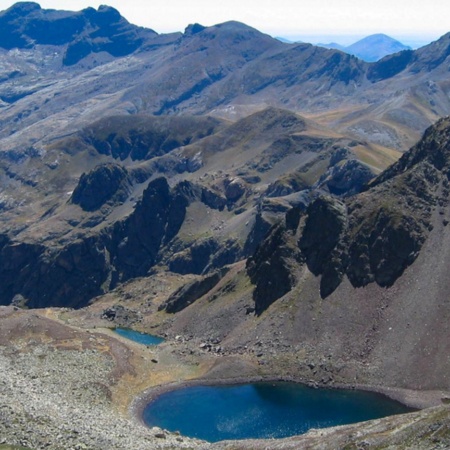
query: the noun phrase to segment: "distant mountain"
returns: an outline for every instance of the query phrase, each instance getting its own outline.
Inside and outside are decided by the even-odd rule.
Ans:
[[[0,68],[0,107],[2,112],[0,134],[4,150],[44,145],[46,141],[65,133],[73,132],[105,114],[124,114],[147,113],[159,115],[212,114],[218,117],[234,120],[269,106],[279,107],[305,114],[320,112],[322,123],[331,125],[337,131],[386,147],[406,150],[418,139],[425,128],[440,117],[450,113],[447,78],[445,69],[446,51],[446,37],[417,51],[406,50],[370,64],[334,49],[326,49],[308,44],[285,44],[244,24],[232,21],[208,27],[197,24],[189,25],[183,33],[162,34],[130,24],[113,8],[101,7],[97,10],[90,8],[77,12],[47,10],[34,3],[18,3],[0,14],[0,48],[3,63]],[[434,88],[426,87],[429,82],[437,84]]]
[[[319,46],[332,49],[337,49],[353,55],[367,62],[374,62],[379,60],[388,55],[396,53],[405,50],[411,50],[411,48],[392,38],[384,34],[375,34],[366,37],[349,46],[343,46],[337,43],[323,44],[318,44]]]
[[[411,50],[411,48],[392,38],[384,34],[374,34],[358,41],[350,46],[346,47],[345,51],[358,57],[366,61],[371,62],[377,61],[387,55],[397,53],[404,50]]]
[[[42,9],[39,4],[31,2],[21,2],[15,4],[5,11],[0,13],[0,47],[7,49],[18,48],[31,48],[36,45],[67,45],[64,58],[64,65],[72,65],[92,53],[106,52],[116,57],[130,54],[143,44],[147,39],[157,36],[154,31],[129,24],[115,8],[101,5],[98,9],[88,8],[78,12],[47,10]]]
[[[346,47],[340,44],[333,42],[332,43],[326,44],[320,44],[322,43],[317,44],[318,46],[330,49],[333,49],[340,50],[345,52]]]

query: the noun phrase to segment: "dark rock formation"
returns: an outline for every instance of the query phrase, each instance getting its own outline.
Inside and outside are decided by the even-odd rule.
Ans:
[[[206,27],[200,24],[196,23],[195,24],[191,24],[186,27],[185,32],[184,31],[185,36],[193,35],[199,33],[204,30],[206,29]]]
[[[159,178],[149,183],[134,211],[126,220],[115,224],[110,237],[110,251],[114,270],[113,284],[135,277],[145,275],[152,266],[156,263],[159,249],[166,244],[176,235],[184,220],[188,201],[183,195],[171,192],[166,178]]]
[[[333,165],[321,178],[318,184],[320,187],[324,188],[332,194],[340,196],[352,196],[362,191],[364,187],[370,180],[374,178],[374,173],[365,165],[355,159],[351,159],[341,163]]]
[[[79,307],[83,306],[92,298],[104,292],[107,286],[103,287],[109,276],[110,271],[108,254],[105,247],[100,240],[95,237],[89,237],[73,243],[56,252],[46,250],[38,259],[32,275],[21,290],[29,307],[44,307],[50,305],[58,306]]]
[[[263,312],[275,301],[291,290],[295,285],[297,281],[297,276],[296,271],[302,259],[301,254],[298,248],[291,232],[287,231],[282,223],[274,228],[269,235],[257,249],[254,255],[247,260],[247,272],[252,282],[256,286],[253,294],[253,298],[255,303],[255,312],[258,316]]]
[[[103,292],[101,286],[106,281],[109,271],[107,258],[105,250],[95,238],[88,238],[83,240],[76,241],[64,248],[47,248],[42,245],[8,242],[3,247],[0,253],[0,304],[9,304],[18,293],[22,296],[27,307],[61,306],[76,307],[85,305],[88,300]]]
[[[221,242],[215,238],[208,238],[197,241],[181,251],[174,254],[168,261],[168,266],[171,271],[176,273],[185,274],[191,273],[198,274],[202,274],[235,262],[242,258],[242,248],[235,240],[231,239]]]
[[[124,202],[129,195],[131,184],[127,170],[123,167],[112,163],[107,163],[96,167],[90,172],[81,176],[77,186],[73,192],[71,198],[71,202],[79,205],[84,211],[94,211],[98,209],[107,202],[114,204],[119,204]]]
[[[261,242],[267,235],[269,231],[274,224],[273,217],[271,221],[267,215],[262,212],[258,212],[255,217],[255,221],[251,230],[247,237],[246,242],[244,246],[244,254],[247,256],[251,256],[256,250],[258,246]]]
[[[22,292],[24,286],[35,273],[35,269],[36,263],[39,257],[43,252],[44,248],[39,245],[24,243],[17,243],[13,242],[5,235],[0,235],[0,304],[9,304],[17,293]]]
[[[404,50],[402,52],[387,56],[382,59],[376,63],[369,67],[367,75],[368,79],[373,82],[377,82],[393,77],[402,71],[413,61],[414,57],[414,52],[411,50]]]
[[[343,258],[342,250],[339,245],[344,238],[347,228],[347,212],[344,204],[329,197],[320,197],[309,206],[307,210],[307,215],[302,235],[299,241],[299,247],[305,256],[308,267],[314,275],[322,274],[321,287],[321,294],[324,298],[335,289],[340,283],[342,279],[345,266],[345,258]]]
[[[165,178],[159,178],[150,182],[130,215],[97,233],[62,246],[52,247],[28,243],[15,243],[3,234],[0,240],[0,304],[9,304],[15,296],[22,295],[24,304],[29,307],[60,306],[82,307],[92,298],[129,279],[146,275],[153,266],[171,254],[170,244],[177,234],[185,218],[187,206],[192,202],[206,200],[211,207],[223,208],[226,200],[203,187],[184,181],[171,189]],[[128,185],[126,170],[114,163],[98,167],[88,175],[84,175],[73,194],[72,201],[87,210],[95,209],[114,200],[118,201]],[[233,240],[220,243],[214,239],[197,242],[169,259],[169,268],[180,273],[200,273],[210,271],[242,258],[242,248]]]
[[[394,210],[388,207],[381,206],[378,211],[358,223],[358,228],[348,249],[348,261],[347,276],[354,286],[363,286],[373,281],[377,282],[380,286],[390,286],[416,258],[426,236],[426,231],[415,217]]]
[[[276,197],[285,196],[297,192],[301,191],[309,187],[307,183],[303,179],[300,173],[291,173],[283,177],[270,184],[267,189],[265,195],[268,197]]]
[[[182,181],[175,186],[175,192],[184,196],[189,200],[189,202],[199,201],[203,203],[211,209],[215,209],[220,211],[223,210],[226,205],[226,199],[218,193],[211,190],[203,186],[187,181]]]
[[[219,242],[213,238],[209,238],[195,243],[186,249],[174,255],[169,261],[168,266],[171,271],[176,273],[185,274],[189,273],[200,274],[202,273],[209,263],[212,254],[213,254],[219,250],[220,246]]]
[[[134,310],[131,310],[119,304],[116,304],[104,310],[101,317],[112,322],[117,326],[128,327],[142,319],[139,312]]]
[[[313,273],[317,275],[323,271],[324,265],[328,262],[331,252],[336,246],[345,231],[347,227],[347,215],[346,208],[344,204],[330,197],[321,197],[308,206],[306,220],[302,235],[299,243],[299,247],[305,255],[308,266]]]
[[[232,203],[236,201],[243,196],[246,191],[246,186],[244,181],[237,177],[232,179],[227,179],[225,182],[225,195],[228,201]]]

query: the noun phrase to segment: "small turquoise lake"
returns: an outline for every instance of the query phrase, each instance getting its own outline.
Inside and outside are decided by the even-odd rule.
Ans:
[[[148,334],[135,331],[130,329],[122,328],[115,328],[114,331],[121,336],[139,343],[145,345],[157,345],[165,341],[160,337]]]
[[[156,426],[173,431],[178,431],[185,436],[194,437],[212,442],[228,439],[281,438],[305,433],[312,428],[321,428],[358,422],[413,411],[405,406],[384,396],[372,392],[335,389],[316,389],[296,383],[280,382],[273,383],[262,382],[249,384],[210,386],[192,386],[164,393],[148,404],[143,413],[143,419],[148,427]]]

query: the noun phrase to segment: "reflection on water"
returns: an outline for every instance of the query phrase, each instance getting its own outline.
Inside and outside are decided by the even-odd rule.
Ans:
[[[403,405],[378,394],[362,391],[323,389],[315,389],[296,383],[255,383],[229,386],[198,386],[188,387],[163,394],[148,405],[144,411],[143,417],[147,426],[156,426],[173,431],[179,431],[186,436],[195,437],[212,442],[226,439],[281,438],[304,433],[311,428],[320,428],[362,421],[412,411]]]

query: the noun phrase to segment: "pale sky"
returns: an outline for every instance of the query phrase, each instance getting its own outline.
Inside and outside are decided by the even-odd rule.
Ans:
[[[311,42],[320,41],[325,36],[331,39],[341,35],[343,39],[350,36],[361,37],[376,33],[384,33],[401,40],[416,38],[431,41],[450,31],[450,0],[254,0],[229,0],[218,2],[207,0],[106,0],[102,1],[90,0],[42,0],[37,2],[44,8],[71,10],[77,11],[90,6],[97,8],[101,3],[116,7],[129,22],[151,28],[160,33],[183,31],[188,24],[196,22],[208,26],[231,20],[243,22],[273,36],[307,40]],[[7,9],[15,2],[10,0],[0,0],[0,10]]]

